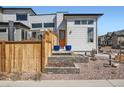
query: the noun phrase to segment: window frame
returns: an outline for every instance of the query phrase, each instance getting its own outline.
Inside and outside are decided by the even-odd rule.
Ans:
[[[87,25],[88,24],[88,20],[81,20],[81,23],[82,25]],[[83,21],[86,21],[86,23],[84,24]]]
[[[1,29],[0,33],[8,33],[7,32],[7,28],[0,28],[0,31]],[[1,32],[2,31],[2,29],[6,30],[3,32]]]
[[[27,21],[28,19],[28,14],[26,13],[17,13],[16,16],[16,21]],[[17,16],[22,16],[25,17],[23,16],[27,17],[23,19],[22,17],[20,18]]]
[[[21,40],[25,40],[25,31],[23,30],[21,30]]]
[[[32,28],[42,28],[43,27],[42,23],[32,23],[32,27]],[[36,26],[37,25],[41,25],[40,26]],[[35,27],[33,27],[34,24],[35,26]]]
[[[87,38],[88,42],[89,43],[94,43],[94,27],[88,27],[87,32],[87,37],[88,39]],[[88,40],[90,39],[92,39],[92,40]],[[93,30],[90,30],[91,29]]]
[[[54,28],[55,27],[55,23],[50,22],[52,23],[44,23],[44,28]],[[52,24],[52,26],[50,26],[50,24]],[[47,24],[47,26],[45,25]],[[49,24],[49,27],[48,25]]]
[[[76,25],[80,25],[81,24],[81,20],[75,20],[74,23]],[[78,22],[80,23],[77,23]]]
[[[87,24],[89,25],[93,25],[94,24],[94,20],[90,19],[92,20],[87,20]],[[93,22],[90,22],[91,21]]]

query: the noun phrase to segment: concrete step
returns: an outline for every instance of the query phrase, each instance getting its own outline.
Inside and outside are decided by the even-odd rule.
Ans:
[[[52,55],[72,55],[73,53],[74,52],[68,51],[52,51]]]
[[[89,58],[85,56],[72,56],[70,55],[71,56],[67,55],[61,56],[63,55],[59,56],[61,55],[57,56],[59,55],[54,55],[50,57],[48,57],[48,62],[72,62],[81,63],[85,63],[89,62]]]

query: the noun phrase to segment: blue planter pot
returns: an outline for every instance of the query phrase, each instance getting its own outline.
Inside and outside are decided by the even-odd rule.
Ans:
[[[55,45],[54,47],[54,51],[59,51],[60,50],[60,46],[59,45]]]
[[[71,51],[72,46],[71,45],[67,45],[65,46],[66,50],[67,51]]]

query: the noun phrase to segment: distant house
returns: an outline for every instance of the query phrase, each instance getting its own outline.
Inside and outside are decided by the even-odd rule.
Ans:
[[[100,46],[111,46],[113,48],[119,48],[120,47],[120,43],[124,42],[124,30],[121,30],[113,32],[109,32],[106,34],[101,36],[100,35],[98,39],[99,45]]]
[[[112,44],[112,33],[114,32],[108,32],[105,36],[105,45],[107,46],[111,46]]]
[[[99,46],[111,46],[112,44],[112,36],[111,38],[112,32],[109,32],[106,34],[98,37]]]
[[[101,35],[103,36],[99,36],[98,39],[98,45],[101,46],[105,46],[105,36],[107,35]]]
[[[124,30],[120,30],[120,31],[113,32],[112,35],[112,47],[114,48],[118,48],[119,47],[121,42],[124,42]]]

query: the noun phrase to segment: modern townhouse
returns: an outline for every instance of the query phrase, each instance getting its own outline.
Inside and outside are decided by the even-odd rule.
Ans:
[[[98,49],[97,27],[98,23],[97,22],[99,17],[103,15],[104,14],[75,14],[64,12],[60,12],[49,14],[37,14],[30,8],[2,8],[1,6],[0,11],[0,39],[10,40],[9,39],[8,28],[9,20],[10,22],[13,21],[14,23],[14,40],[24,40],[33,38],[37,39],[41,39],[44,32],[45,31],[46,31],[49,29],[58,36],[58,45],[60,45],[62,49],[63,47],[64,49],[65,45],[72,45],[72,51],[90,51],[93,49]]]

